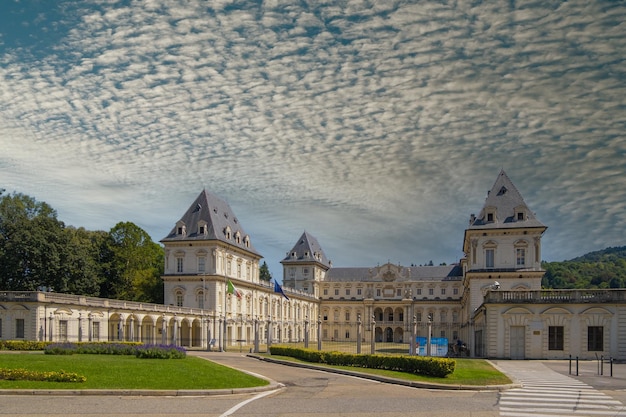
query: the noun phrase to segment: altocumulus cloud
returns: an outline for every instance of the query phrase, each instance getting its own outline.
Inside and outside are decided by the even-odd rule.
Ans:
[[[611,1],[471,2],[347,2],[157,1],[57,2],[54,6],[11,2],[0,6],[0,127],[0,187],[29,194],[58,208],[61,219],[72,225],[108,229],[119,221],[134,221],[159,240],[203,187],[228,200],[273,270],[304,228],[317,237],[336,265],[368,265],[389,260],[403,263],[456,262],[461,255],[461,238],[470,213],[478,211],[500,168],[505,168],[539,218],[550,227],[544,243],[544,258],[556,261],[608,246],[622,245],[626,220],[625,170],[626,86],[626,5]]]

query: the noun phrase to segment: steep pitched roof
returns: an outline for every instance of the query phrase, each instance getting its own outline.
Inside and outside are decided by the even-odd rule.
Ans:
[[[251,242],[249,237],[244,230],[228,203],[215,195],[203,190],[170,232],[161,242],[187,241],[210,240],[217,240],[240,248],[258,255]],[[205,225],[204,233],[200,233],[200,223]],[[179,229],[183,225],[185,229],[185,233],[179,233]]]
[[[535,215],[527,206],[519,192],[505,172],[501,170],[491,190],[489,191],[483,207],[479,215],[471,217],[469,229],[487,229],[508,228],[531,227],[546,227],[535,216]],[[524,212],[524,218],[519,220],[516,216],[516,212]],[[495,214],[493,220],[489,220],[487,216],[490,212]]]
[[[327,267],[331,267],[331,262],[326,256],[319,243],[315,237],[314,237],[305,231],[303,233],[294,246],[287,254],[285,258],[281,262],[281,264],[296,263],[315,261]]]

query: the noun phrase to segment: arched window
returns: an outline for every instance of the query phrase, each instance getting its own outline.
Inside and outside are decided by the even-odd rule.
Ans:
[[[181,307],[183,306],[184,302],[184,294],[182,290],[176,290],[175,293],[175,298],[176,306]]]

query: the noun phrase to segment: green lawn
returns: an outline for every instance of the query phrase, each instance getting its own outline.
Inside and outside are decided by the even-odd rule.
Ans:
[[[450,375],[444,378],[432,377],[402,372],[344,366],[333,366],[321,364],[311,364],[318,366],[325,366],[331,368],[348,370],[361,373],[377,375],[413,381],[426,382],[441,384],[477,386],[496,385],[508,384],[512,382],[508,377],[497,370],[487,361],[479,359],[459,359],[455,358],[456,364],[455,371]],[[290,357],[272,355],[268,355],[268,357],[283,360],[305,363],[307,363]]]
[[[167,390],[190,389],[218,389],[252,387],[268,385],[267,381],[200,358],[188,356],[184,359],[139,359],[134,356],[104,355],[47,355],[35,353],[30,354],[0,354],[0,368],[14,369],[19,368],[41,372],[61,371],[72,372],[85,376],[88,381],[81,383],[66,383],[27,381],[16,381],[0,380],[0,389],[144,389]]]

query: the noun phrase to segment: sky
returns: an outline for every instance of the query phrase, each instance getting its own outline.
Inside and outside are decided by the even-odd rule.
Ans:
[[[539,220],[548,226],[542,245],[544,261],[561,261],[608,247],[626,245],[626,2],[578,0],[482,1],[223,0],[65,1],[0,1],[0,189],[26,194],[53,207],[65,225],[107,231],[119,222],[134,222],[157,241],[165,237],[203,188],[227,200],[275,278],[283,278],[280,262],[305,230],[317,238],[333,266],[373,266],[387,262],[403,264],[452,263],[461,260],[463,234],[472,213],[478,214],[501,169],[507,173]]]

